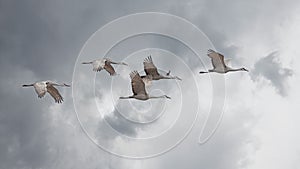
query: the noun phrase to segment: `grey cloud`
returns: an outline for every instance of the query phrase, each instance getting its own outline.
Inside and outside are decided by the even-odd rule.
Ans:
[[[256,119],[248,110],[244,110],[242,114],[239,112],[233,113],[235,114],[234,123],[232,119],[225,115],[221,125],[213,137],[206,143],[202,145],[198,145],[197,142],[199,131],[195,130],[192,132],[188,139],[183,142],[178,149],[175,149],[173,153],[169,153],[165,155],[160,157],[157,162],[160,164],[160,168],[186,168],[190,169],[199,168],[218,168],[227,169],[238,168],[242,168],[249,163],[247,156],[247,152],[244,145],[255,143],[253,144],[257,144],[257,140],[253,139],[253,135],[249,132],[250,128],[256,124]],[[198,121],[195,128],[199,128],[197,126],[201,124],[201,121]],[[248,124],[247,127],[243,124]],[[148,163],[151,165],[151,162]],[[187,156],[185,155],[190,154]]]
[[[117,109],[114,109],[114,111],[112,113],[105,117],[105,119],[110,126],[118,132],[131,137],[134,137],[137,133],[136,129],[137,129],[135,125],[134,125],[125,118],[124,117]],[[127,108],[126,111],[130,111],[130,108]]]
[[[292,70],[288,68],[284,68],[280,63],[278,55],[278,52],[273,52],[262,58],[255,63],[253,72],[251,75],[252,79],[256,81],[257,80],[261,77],[266,78],[264,79],[269,80],[276,89],[280,95],[285,96],[288,94],[288,88],[287,81],[288,77],[292,76],[293,75],[293,71]]]

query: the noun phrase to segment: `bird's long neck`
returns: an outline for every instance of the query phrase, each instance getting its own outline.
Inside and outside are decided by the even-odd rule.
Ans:
[[[129,96],[125,97],[119,97],[119,99],[130,99],[135,97],[132,96]]]
[[[226,71],[230,72],[231,70],[232,72],[237,71],[244,71],[244,69],[242,68],[230,68]]]
[[[70,87],[70,85],[64,84],[66,83],[60,84],[55,83],[51,85],[55,86],[66,87]]]
[[[24,84],[26,85],[22,85],[22,87],[30,87],[35,85],[33,84]]]
[[[126,63],[122,62],[112,62],[112,61],[109,63],[113,64],[124,65],[128,65]]]
[[[163,95],[159,96],[149,96],[149,99],[154,99],[165,98],[170,99],[170,97],[166,95]]]
[[[94,62],[90,61],[92,62],[82,62],[82,64],[92,64]]]
[[[181,79],[176,76],[164,76],[160,75],[161,79],[176,79],[180,80]]]
[[[165,96],[163,95],[161,96],[149,96],[149,99],[156,99],[161,98],[165,98]]]

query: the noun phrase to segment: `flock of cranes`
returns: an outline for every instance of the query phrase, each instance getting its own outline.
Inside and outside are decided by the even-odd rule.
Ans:
[[[160,98],[172,99],[167,95],[155,96],[150,96],[147,92],[145,86],[150,84],[154,80],[166,79],[170,79],[183,80],[176,76],[171,76],[169,71],[165,76],[159,73],[157,68],[153,62],[151,55],[145,59],[143,63],[144,67],[145,75],[142,76],[135,70],[130,73],[132,91],[133,95],[125,97],[119,97],[119,99],[131,99],[144,100]],[[34,87],[39,99],[40,98],[44,97],[47,92],[52,96],[56,103],[63,103],[63,98],[59,92],[54,86],[69,87],[71,86],[65,83],[61,84],[55,83],[51,81],[40,81],[42,82],[37,82],[30,84],[24,85],[21,87]],[[231,68],[226,64],[227,60],[225,60],[223,55],[209,48],[207,55],[211,60],[213,67],[214,68],[207,71],[200,71],[199,74],[214,72],[224,74],[229,72],[240,71],[249,71],[244,68]],[[103,58],[88,62],[82,62],[82,64],[91,64],[94,71],[98,72],[104,69],[112,76],[117,75],[115,70],[111,64],[123,65],[128,66],[128,64],[123,62],[114,62],[107,58]]]

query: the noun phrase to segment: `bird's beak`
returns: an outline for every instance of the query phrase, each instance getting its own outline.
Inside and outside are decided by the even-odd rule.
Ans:
[[[181,81],[182,79],[176,76],[175,79],[176,77],[176,79]]]
[[[64,83],[63,85],[67,87],[71,87],[72,86]]]

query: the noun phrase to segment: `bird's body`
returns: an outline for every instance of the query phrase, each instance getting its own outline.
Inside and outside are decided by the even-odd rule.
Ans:
[[[170,97],[166,95],[158,96],[149,96],[147,92],[146,93],[145,84],[143,81],[143,80],[137,71],[134,71],[130,73],[131,83],[133,95],[132,96],[124,97],[120,97],[120,99],[130,99],[132,98],[140,100],[145,100],[157,98],[165,98],[170,99]]]
[[[143,65],[144,63],[144,70],[146,74],[145,76],[141,76],[144,80],[144,78],[148,78],[148,80],[152,80],[169,79],[175,79],[180,80],[182,79],[176,76],[170,76],[170,71],[165,75],[167,76],[162,75],[158,72],[157,68],[154,64],[151,56],[149,56],[144,60]]]
[[[43,82],[37,82],[33,84],[33,86],[39,98],[41,98],[46,94],[47,90],[47,88],[46,81],[41,81]]]
[[[49,81],[42,81],[40,82],[36,82],[32,84],[26,85],[22,85],[22,87],[29,87],[33,86],[38,96],[38,98],[40,98],[44,97],[47,92],[53,97],[56,103],[61,103],[63,102],[63,98],[60,94],[59,91],[53,86],[61,86],[70,87],[70,85],[64,84],[59,84]]]
[[[93,68],[93,71],[99,72],[100,71],[103,69],[105,69],[111,76],[116,75],[116,73],[114,69],[111,64],[127,65],[126,63],[122,62],[114,62],[107,58],[102,58],[104,59],[97,59],[90,62],[82,62],[82,64],[92,64]]]
[[[212,66],[213,64],[213,69],[208,70],[207,72],[206,71],[202,71],[198,73],[208,73],[213,72],[224,74],[229,72],[240,71],[248,71],[247,69],[243,68],[237,68],[237,69],[229,67],[226,62],[228,62],[228,60],[224,60],[224,56],[221,54],[214,51],[210,49],[209,48],[207,56],[211,58]]]

